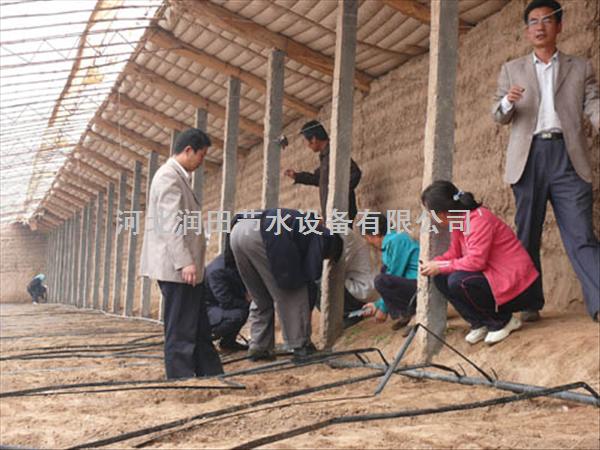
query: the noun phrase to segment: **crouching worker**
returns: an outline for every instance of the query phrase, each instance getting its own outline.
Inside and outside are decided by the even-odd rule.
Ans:
[[[284,209],[270,209],[258,214],[257,219],[239,219],[231,231],[231,247],[240,275],[252,298],[249,317],[251,340],[248,355],[252,361],[274,359],[275,332],[274,317],[276,309],[281,325],[281,329],[286,346],[292,350],[296,358],[306,356],[316,351],[311,341],[311,307],[309,297],[309,286],[321,277],[323,260],[330,258],[338,260],[342,253],[343,243],[339,236],[330,234],[328,230],[320,225],[315,226],[319,233],[302,231],[301,222],[317,224],[318,220],[296,210]]]
[[[447,297],[457,311],[471,326],[471,330],[466,336],[466,341],[473,344],[485,339],[486,344],[494,344],[506,338],[511,332],[520,328],[522,324],[518,318],[511,316],[513,312],[534,309],[541,300],[541,292],[538,273],[530,257],[510,227],[476,201],[471,193],[460,191],[449,181],[436,181],[423,191],[421,199],[427,210],[434,211],[442,224],[449,226],[452,219],[450,246],[446,253],[422,265],[421,274],[432,276],[438,289]]]
[[[375,248],[382,252],[381,258],[382,262],[381,273],[375,277],[375,288],[382,297],[375,302],[364,305],[365,316],[374,316],[377,321],[382,322],[386,320],[388,315],[396,322],[392,325],[392,329],[397,330],[407,325],[417,309],[414,297],[417,290],[417,280],[419,256],[419,245],[406,233],[388,232],[388,225],[386,217],[381,213],[377,213],[378,228],[374,231],[369,230],[365,234],[366,241]]]
[[[27,287],[27,291],[31,297],[33,304],[38,304],[42,300],[46,301],[47,287],[43,284],[45,280],[45,274],[38,274],[30,281]]]
[[[247,293],[232,256],[226,259],[226,253],[222,253],[206,266],[204,277],[204,298],[207,304],[207,312],[211,328],[213,339],[220,339],[219,346],[222,350],[229,350],[234,351],[247,350],[249,346],[236,342],[237,335],[246,322],[248,317],[250,304]]]

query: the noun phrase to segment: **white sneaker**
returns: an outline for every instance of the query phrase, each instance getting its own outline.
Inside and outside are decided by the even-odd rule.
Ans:
[[[470,343],[471,344],[475,344],[479,342],[484,339],[488,331],[486,327],[479,327],[481,328],[473,329],[467,334],[465,338],[466,342]]]
[[[521,328],[522,324],[521,320],[514,316],[510,320],[505,327],[500,330],[495,331],[491,331],[486,335],[485,339],[485,343],[491,345],[499,342],[503,340],[508,337],[511,332],[517,330]]]

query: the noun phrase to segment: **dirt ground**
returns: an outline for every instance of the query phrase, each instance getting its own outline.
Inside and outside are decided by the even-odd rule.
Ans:
[[[205,390],[177,389],[124,390],[115,392],[88,392],[92,390],[140,387],[140,385],[78,388],[50,394],[0,398],[0,445],[33,448],[67,448],[128,432],[237,405],[243,405],[275,395],[373,373],[371,369],[337,369],[321,364],[268,373],[233,376],[229,380],[244,384],[245,390],[217,389]],[[104,381],[158,380],[163,378],[161,325],[54,305],[0,304],[0,393],[45,386]],[[562,448],[600,448],[600,408],[556,399],[544,398],[459,412],[330,426],[266,445],[260,448]],[[262,437],[319,422],[332,417],[437,407],[509,396],[508,392],[436,381],[422,381],[395,375],[380,396],[371,396],[380,378],[241,410],[234,413],[189,422],[170,429],[111,444],[110,448],[231,448]],[[549,386],[584,380],[596,390],[600,388],[599,326],[581,313],[557,315],[546,314],[541,322],[529,325],[494,347],[464,343],[465,324],[457,318],[450,319],[446,339],[488,371],[493,368],[501,380]],[[337,350],[375,346],[383,350],[390,360],[405,339],[400,332],[391,332],[389,323],[379,324],[367,320],[345,331]],[[446,349],[434,361],[455,368],[463,367],[469,376],[478,375]],[[161,386],[224,386],[223,381],[195,379]],[[243,361],[226,364],[227,372],[255,366],[259,364]],[[245,354],[223,354],[224,362]],[[413,362],[409,351],[406,362]],[[371,354],[371,362],[380,362]]]

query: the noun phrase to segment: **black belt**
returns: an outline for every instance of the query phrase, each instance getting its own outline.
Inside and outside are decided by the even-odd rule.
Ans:
[[[563,133],[555,132],[543,132],[534,136],[534,139],[549,140],[563,140]]]

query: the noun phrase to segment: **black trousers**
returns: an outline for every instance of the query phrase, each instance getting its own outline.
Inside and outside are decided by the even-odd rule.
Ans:
[[[417,279],[410,279],[383,273],[375,276],[374,284],[377,291],[382,297],[392,319],[396,319],[402,316],[409,317],[415,314],[416,310],[416,300],[409,306],[410,301],[417,290]]]
[[[592,185],[581,179],[572,166],[563,140],[548,140],[534,139],[530,151],[526,167],[520,180],[512,186],[516,202],[516,213],[515,220],[519,239],[527,250],[541,275],[540,251],[544,220],[548,201],[552,204],[556,220],[565,249],[575,272],[581,284],[588,312],[593,318],[600,308],[600,245],[594,233],[592,222]],[[536,310],[543,309],[543,296],[540,304],[532,306]],[[542,291],[541,277],[538,288]]]
[[[202,283],[193,287],[187,284],[171,282],[159,281],[159,285],[164,298],[164,321],[165,341],[164,345],[165,365],[167,378],[188,378],[196,376],[206,376],[222,374],[223,370],[219,357],[212,343],[210,326],[203,297],[203,288]]]
[[[510,320],[513,312],[531,309],[540,300],[535,297],[539,295],[535,282],[516,298],[498,307],[488,282],[482,272],[472,272],[459,271],[446,275],[439,275],[434,278],[435,285],[450,302],[461,316],[475,329],[486,326],[490,332],[502,329]]]
[[[249,313],[249,308],[224,309],[219,306],[211,305],[207,307],[207,308],[211,329],[213,339],[221,339],[221,342],[226,343],[235,343],[238,334],[247,321]]]

